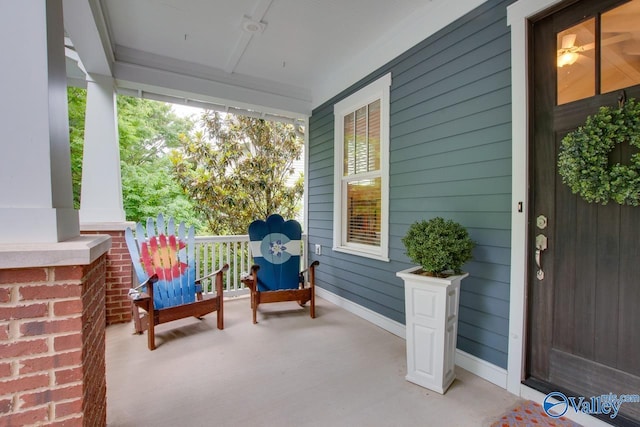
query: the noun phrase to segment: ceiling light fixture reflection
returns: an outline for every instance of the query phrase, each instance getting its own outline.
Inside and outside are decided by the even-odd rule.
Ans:
[[[560,54],[559,54],[557,58],[557,64],[558,68],[561,68],[567,65],[571,65],[575,63],[580,55],[576,52],[565,52]]]

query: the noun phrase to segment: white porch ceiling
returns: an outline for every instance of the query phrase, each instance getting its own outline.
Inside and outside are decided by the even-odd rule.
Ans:
[[[309,115],[312,109],[463,14],[480,4],[483,0],[292,0],[64,0],[65,28],[88,73],[106,74],[115,77],[120,90],[163,99],[189,100],[299,117]],[[258,31],[251,33],[242,28],[255,23]]]

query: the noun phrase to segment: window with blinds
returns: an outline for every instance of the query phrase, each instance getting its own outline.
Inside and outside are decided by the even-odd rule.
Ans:
[[[346,235],[347,241],[369,245],[379,246],[380,242],[381,201],[380,172],[380,99],[360,108],[344,117],[344,162],[343,175],[346,185],[347,231]],[[360,179],[366,175],[369,179]]]
[[[336,193],[334,199],[336,205],[334,237],[334,249],[371,256],[387,258],[387,243],[386,231],[388,198],[386,188],[388,169],[388,97],[391,75],[387,75],[361,91],[340,102],[334,106],[336,142]]]
[[[349,176],[379,170],[380,168],[380,99],[360,108],[344,117],[344,175]]]
[[[376,246],[380,246],[381,198],[380,178],[347,182],[347,241],[357,243]]]

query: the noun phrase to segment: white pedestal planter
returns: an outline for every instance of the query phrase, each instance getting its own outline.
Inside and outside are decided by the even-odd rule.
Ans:
[[[407,380],[442,394],[444,394],[455,378],[455,355],[458,325],[458,311],[461,279],[468,277],[468,273],[444,278],[438,278],[419,275],[411,272],[421,269],[418,266],[395,273],[405,281],[406,342],[407,350]]]

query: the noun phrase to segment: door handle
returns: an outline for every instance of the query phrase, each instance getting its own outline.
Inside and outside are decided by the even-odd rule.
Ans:
[[[542,250],[538,249],[536,249],[535,254],[535,258],[537,267],[536,276],[539,280],[543,280],[544,278],[544,271],[542,270],[541,261],[541,256]]]
[[[541,281],[544,279],[544,272],[542,266],[542,252],[547,249],[547,238],[544,234],[540,234],[536,236],[535,242],[536,240],[535,260],[537,268],[536,275],[537,279]]]

